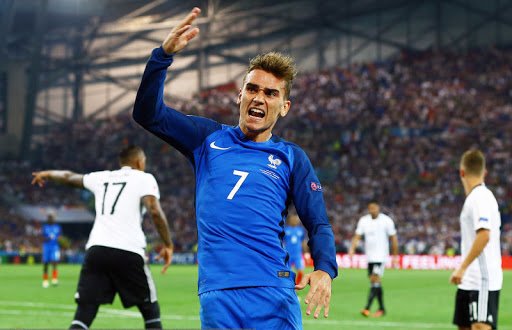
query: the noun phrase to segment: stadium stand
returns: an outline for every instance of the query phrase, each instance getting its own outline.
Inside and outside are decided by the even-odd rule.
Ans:
[[[282,137],[303,146],[312,160],[324,188],[327,207],[335,233],[338,252],[346,252],[357,220],[370,199],[378,198],[385,211],[393,217],[397,226],[401,252],[411,254],[454,254],[459,252],[459,214],[464,197],[457,170],[461,152],[472,146],[478,146],[486,152],[489,174],[486,181],[496,194],[502,214],[502,251],[504,255],[512,255],[512,154],[512,51],[493,48],[462,53],[440,52],[403,53],[391,60],[303,74],[297,78],[291,97],[294,115],[281,120],[275,132]],[[83,120],[54,127],[37,146],[33,163],[1,162],[2,175],[0,183],[19,202],[35,204],[68,205],[92,202],[90,194],[78,190],[73,193],[54,185],[43,191],[30,186],[30,173],[41,168],[67,168],[82,172],[118,167],[111,160],[121,145],[134,143],[143,147],[148,153],[148,171],[154,174],[161,186],[162,206],[168,217],[174,237],[176,252],[193,251],[196,241],[196,234],[193,205],[194,185],[191,167],[179,153],[148,134],[134,123],[129,112],[106,119]],[[191,100],[167,100],[170,105],[186,113],[204,115],[233,126],[238,119],[235,90],[213,89]],[[39,230],[13,212],[15,201],[3,201],[0,207],[0,249],[39,248],[36,235],[28,234]],[[144,225],[150,241],[158,236],[148,220]]]

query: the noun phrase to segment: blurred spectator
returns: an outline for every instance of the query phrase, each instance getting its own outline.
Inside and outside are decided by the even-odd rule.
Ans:
[[[461,152],[473,146],[481,148],[487,154],[489,174],[486,182],[496,194],[503,220],[502,247],[504,256],[512,254],[512,120],[512,50],[485,49],[459,54],[444,52],[403,53],[396,59],[378,63],[355,64],[350,67],[303,74],[297,78],[291,97],[294,116],[288,116],[279,122],[275,132],[284,138],[302,145],[312,160],[324,188],[326,204],[336,238],[337,250],[345,253],[349,248],[351,234],[368,201],[375,198],[381,201],[385,211],[395,219],[402,252],[421,254],[456,253],[459,248],[459,214],[464,198],[457,171]],[[56,125],[43,139],[37,142],[35,155],[40,155],[32,163],[1,161],[0,182],[11,199],[28,203],[63,204],[92,203],[92,195],[78,189],[73,193],[54,185],[43,191],[30,186],[30,173],[41,168],[73,168],[83,172],[116,167],[112,160],[121,145],[135,143],[146,149],[150,160],[148,168],[161,184],[162,206],[168,217],[174,237],[176,252],[193,250],[197,238],[194,210],[194,185],[191,165],[179,153],[141,129],[131,119],[130,112],[106,119],[88,119]],[[232,84],[227,88],[212,89],[191,100],[171,99],[168,103],[185,113],[206,115],[226,124],[237,125],[238,109]],[[0,214],[0,243],[5,250],[8,240],[15,250],[24,244],[32,248],[31,238],[34,230],[15,214],[3,210]],[[144,225],[149,241],[158,235],[147,220]]]

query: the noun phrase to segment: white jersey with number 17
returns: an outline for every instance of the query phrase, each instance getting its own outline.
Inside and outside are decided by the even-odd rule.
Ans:
[[[146,241],[141,225],[142,219],[142,197],[150,195],[159,199],[160,195],[157,183],[153,175],[125,166],[118,170],[93,172],[84,176],[83,181],[84,187],[94,193],[95,199],[96,218],[87,243],[86,248],[97,245],[120,249],[136,253],[144,257],[145,253]]]

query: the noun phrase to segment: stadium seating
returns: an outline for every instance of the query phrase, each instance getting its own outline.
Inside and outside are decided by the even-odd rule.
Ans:
[[[357,219],[365,212],[366,202],[376,197],[384,207],[383,211],[393,217],[397,225],[401,252],[412,254],[451,254],[459,251],[459,232],[458,217],[464,198],[457,170],[461,153],[471,147],[480,147],[487,154],[489,175],[486,180],[499,201],[503,219],[502,248],[504,254],[512,254],[512,102],[512,50],[484,49],[458,54],[447,52],[402,53],[397,58],[381,63],[355,64],[348,68],[333,68],[322,72],[302,73],[295,82],[291,96],[292,106],[289,115],[278,123],[275,133],[303,147],[310,157],[323,184],[329,216],[332,221],[338,252],[347,252]],[[3,174],[0,181],[18,200],[30,203],[64,204],[91,203],[91,195],[78,190],[70,194],[69,189],[51,185],[43,190],[29,186],[31,171],[45,168],[64,168],[82,172],[117,168],[116,155],[121,146],[134,143],[142,146],[148,154],[148,171],[154,174],[160,185],[163,207],[171,224],[177,251],[192,251],[197,237],[193,211],[194,185],[192,169],[183,156],[133,123],[130,113],[122,113],[108,119],[82,120],[55,126],[37,146],[33,163],[0,162]],[[166,100],[170,105],[186,113],[208,116],[233,126],[238,122],[236,91],[214,90],[190,100]],[[24,222],[7,213],[8,208],[4,205],[0,225],[10,227],[1,232],[0,247],[16,233],[23,232]],[[147,220],[144,225],[151,241],[158,237]],[[15,249],[21,243],[11,242]]]

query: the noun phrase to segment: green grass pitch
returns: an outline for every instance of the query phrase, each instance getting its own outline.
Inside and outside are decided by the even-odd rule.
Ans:
[[[426,271],[394,270],[388,269],[385,275],[383,284],[385,301],[388,314],[380,319],[364,318],[358,313],[365,303],[368,287],[365,270],[340,270],[341,276],[334,281],[330,315],[328,319],[315,319],[305,316],[305,306],[302,301],[304,326],[305,329],[431,329],[456,329],[451,324],[455,287],[448,284],[449,271]],[[72,319],[75,307],[73,297],[78,277],[79,265],[60,265],[60,286],[45,289],[41,287],[41,265],[0,265],[0,329],[66,329]],[[151,266],[157,287],[163,324],[166,329],[196,329],[200,328],[198,299],[196,293],[197,266],[172,266],[166,275],[160,275],[160,266]],[[103,305],[93,324],[92,329],[143,329],[143,322],[136,308],[123,310],[117,297],[113,305]],[[506,271],[504,278],[504,286],[501,293],[499,323],[499,330],[512,330],[512,271]],[[306,292],[300,292],[302,299]]]

